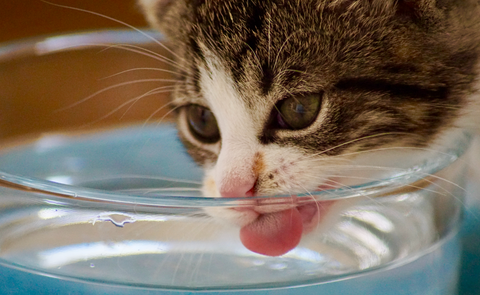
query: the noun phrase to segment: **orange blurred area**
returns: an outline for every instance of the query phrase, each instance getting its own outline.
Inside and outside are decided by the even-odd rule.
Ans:
[[[157,57],[166,55],[165,50],[156,44],[138,44],[138,37],[142,37],[141,42],[148,42],[148,38],[134,32],[134,46],[146,47],[146,50],[138,49],[132,51],[133,47],[123,46],[93,46],[86,48],[76,45],[72,46],[72,50],[50,52],[46,54],[38,54],[35,48],[27,53],[22,49],[19,54],[13,54],[0,50],[0,140],[17,137],[37,135],[47,132],[82,132],[98,128],[108,128],[134,124],[157,123],[169,113],[168,98],[174,82],[168,73],[151,69],[167,69],[168,65]],[[5,1],[1,0],[0,5],[0,42],[5,42],[38,36],[59,35],[74,32],[82,32],[101,29],[129,29],[123,25],[95,14],[102,14],[137,27],[145,28],[146,24],[134,0],[51,0],[55,3],[93,12],[94,14],[52,5],[38,0],[25,0]],[[87,43],[102,43],[103,40],[87,40]],[[127,35],[123,43],[130,42]],[[58,46],[55,42],[50,45]]]
[[[123,25],[97,15],[87,13],[76,10],[59,7],[39,0],[2,0],[0,3],[0,42],[4,42],[9,40],[39,35],[64,32],[69,31],[89,30],[99,28],[125,27]],[[51,0],[51,2],[61,5],[68,6],[89,11],[107,16],[135,26],[143,27],[147,25],[137,5],[135,0]]]

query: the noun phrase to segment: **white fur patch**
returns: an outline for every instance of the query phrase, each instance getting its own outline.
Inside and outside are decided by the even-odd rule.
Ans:
[[[259,126],[254,126],[254,121],[250,114],[247,110],[245,104],[240,95],[235,88],[232,80],[224,69],[220,61],[207,51],[204,52],[207,68],[200,68],[200,82],[204,97],[207,101],[208,106],[215,114],[222,138],[221,149],[215,166],[210,174],[213,178],[219,191],[233,191],[239,186],[248,186],[252,187],[255,183],[255,177],[253,169],[254,159],[256,152],[261,148],[256,137]]]

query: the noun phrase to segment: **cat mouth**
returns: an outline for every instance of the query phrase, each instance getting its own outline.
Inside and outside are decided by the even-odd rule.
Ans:
[[[302,235],[313,231],[334,201],[327,201],[313,202],[299,204],[267,205],[261,205],[252,207],[236,208],[232,210],[245,211],[249,211],[249,215],[254,215],[252,221],[241,227],[240,232],[240,239],[243,245],[252,252],[268,256],[279,256],[288,252],[297,246],[300,242]]]

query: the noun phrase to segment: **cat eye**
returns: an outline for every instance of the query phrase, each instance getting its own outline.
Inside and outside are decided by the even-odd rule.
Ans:
[[[199,140],[206,143],[213,143],[217,142],[220,138],[220,134],[215,116],[209,109],[195,104],[191,104],[186,107],[186,115],[189,128],[191,133]]]
[[[320,110],[322,98],[322,93],[315,94],[311,94],[295,96],[282,100],[276,107],[276,122],[277,128],[298,130],[303,129],[311,125],[316,119]]]

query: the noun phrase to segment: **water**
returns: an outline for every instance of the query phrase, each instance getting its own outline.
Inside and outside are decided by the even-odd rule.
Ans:
[[[288,288],[249,290],[249,294],[267,295],[285,295],[289,294],[356,295],[361,294],[378,295],[446,295],[456,294],[456,287],[460,254],[459,235],[452,235],[443,240],[428,252],[408,263],[400,266],[380,270],[354,277],[347,277],[341,280]],[[178,295],[195,293],[190,290],[157,290],[131,287],[123,285],[113,285],[97,284],[91,280],[82,282],[57,278],[0,266],[0,284],[2,288],[2,294],[102,294],[167,294]],[[146,268],[158,259],[149,255],[141,255],[134,258],[106,258],[96,260],[94,264],[86,262],[78,262],[68,267],[73,268],[82,268],[86,270],[98,272],[97,283],[101,277],[107,279],[111,272],[124,273],[127,285],[133,278],[140,275],[153,276]],[[239,290],[229,290],[228,294],[236,295],[246,293]],[[238,274],[229,273],[229,269],[222,269],[227,279],[229,274],[238,277]],[[224,257],[218,256],[210,262],[221,262]],[[212,291],[207,294],[225,294],[228,292]],[[135,286],[135,281],[129,284]],[[164,263],[163,267],[168,267]]]
[[[165,289],[160,294],[189,294],[195,290],[209,289],[211,294],[220,293],[212,290],[228,290],[233,294],[240,294],[243,288],[259,294],[420,294],[455,295],[460,255],[459,235],[455,226],[449,229],[444,237],[438,241],[431,200],[423,194],[412,193],[384,198],[373,204],[366,200],[346,209],[329,230],[315,232],[303,240],[297,248],[281,257],[267,257],[255,254],[243,248],[238,238],[238,229],[210,221],[203,215],[143,214],[132,212],[100,211],[83,208],[32,206],[4,211],[0,219],[0,252],[2,263],[19,267],[31,273],[5,268],[1,270],[0,285],[14,293],[23,288],[32,294],[49,294],[51,289],[90,294],[157,294],[148,287]],[[35,285],[20,283],[27,281],[36,281]],[[133,285],[144,289],[131,289]]]
[[[265,257],[246,250],[239,240],[238,228],[214,221],[202,212],[202,200],[192,197],[171,205],[168,198],[149,196],[153,192],[159,194],[158,188],[180,186],[191,189],[193,197],[200,184],[201,172],[184,154],[172,127],[119,131],[82,138],[50,137],[0,156],[0,167],[8,173],[24,177],[22,184],[35,187],[38,191],[25,191],[10,187],[0,187],[0,277],[1,294],[47,294],[67,292],[71,294],[190,294],[197,291],[209,290],[208,294],[255,292],[259,294],[366,294],[455,295],[460,257],[459,229],[462,191],[455,186],[430,180],[426,185],[405,191],[400,190],[377,198],[359,197],[344,201],[349,205],[342,208],[326,227],[321,227],[302,239],[299,247],[280,257]],[[439,172],[441,176],[456,182],[463,176],[453,164],[451,169]],[[138,194],[134,198],[120,193]],[[40,190],[50,190],[56,194],[49,194]],[[72,185],[77,186],[72,194]]]
[[[3,214],[0,241],[2,258],[28,268],[56,275],[93,280],[100,279],[114,283],[181,288],[233,288],[287,286],[294,284],[327,281],[336,275],[345,276],[390,265],[403,264],[418,257],[420,253],[439,250],[430,249],[435,241],[433,220],[428,213],[432,205],[422,197],[413,195],[391,197],[373,205],[368,201],[360,202],[355,206],[347,208],[328,230],[318,230],[303,239],[298,247],[281,257],[267,257],[253,253],[244,248],[238,239],[238,228],[211,221],[206,216],[187,216],[168,214],[147,214],[112,212],[98,212],[94,210],[39,207],[32,207],[10,210],[9,215]]]

